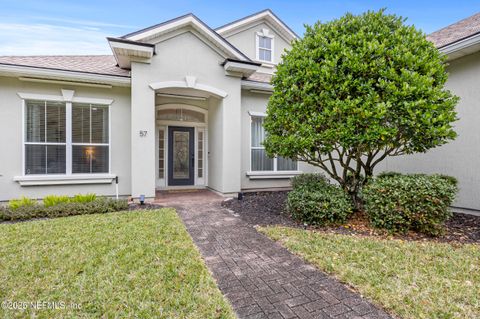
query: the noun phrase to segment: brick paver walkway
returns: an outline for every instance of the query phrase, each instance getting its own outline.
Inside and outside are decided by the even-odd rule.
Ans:
[[[220,289],[229,300],[239,318],[391,318],[385,312],[377,308],[331,277],[313,267],[278,244],[259,233],[252,227],[220,206],[222,198],[210,192],[203,191],[189,194],[176,194],[160,200],[163,204],[171,205],[176,207],[194,241],[199,248]]]

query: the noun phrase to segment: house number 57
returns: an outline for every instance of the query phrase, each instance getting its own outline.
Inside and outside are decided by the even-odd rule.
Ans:
[[[140,137],[146,137],[147,135],[147,131],[145,130],[140,130],[139,133]]]

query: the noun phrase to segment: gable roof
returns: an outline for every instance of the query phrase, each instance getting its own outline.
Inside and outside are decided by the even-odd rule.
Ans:
[[[476,14],[443,28],[428,35],[427,39],[434,43],[437,48],[441,48],[472,36],[480,33],[480,13],[476,13]]]
[[[234,21],[219,27],[215,29],[218,33],[224,36],[229,35],[235,32],[236,30],[255,23],[262,20],[265,20],[278,30],[283,37],[288,41],[291,41],[299,37],[294,31],[277,16],[269,9],[266,9],[259,12],[252,14],[248,16]]]
[[[115,58],[111,55],[80,55],[76,56],[72,55],[63,55],[61,56],[0,56],[0,64],[7,65],[22,66],[40,68],[54,70],[61,70],[85,73],[130,77],[130,72],[116,66]]]
[[[226,55],[226,58],[233,58],[242,61],[251,61],[248,57],[200,19],[191,13],[187,14],[137,31],[121,36],[121,39],[145,43],[152,39],[175,30],[190,26],[199,33],[204,36]]]

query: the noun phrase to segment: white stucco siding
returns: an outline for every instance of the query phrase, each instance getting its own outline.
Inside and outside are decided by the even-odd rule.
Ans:
[[[155,166],[154,139],[140,138],[138,131],[144,129],[151,131],[155,130],[154,105],[154,98],[155,92],[148,86],[153,83],[168,81],[185,81],[186,76],[195,77],[196,83],[209,86],[223,91],[227,93],[226,97],[215,102],[219,106],[209,104],[209,149],[212,158],[209,164],[209,182],[215,190],[226,193],[240,191],[240,153],[239,134],[241,125],[240,118],[240,78],[226,76],[221,64],[225,59],[209,44],[194,33],[187,31],[156,44],[156,53],[150,64],[132,62],[132,177],[132,192],[134,197],[144,193],[147,197],[154,195],[155,185]],[[212,136],[212,134],[221,135],[221,138]],[[221,121],[222,123],[212,123],[212,121]],[[218,99],[212,96],[208,99]]]
[[[242,105],[241,116],[242,120],[241,139],[242,151],[241,174],[241,184],[242,190],[281,188],[290,187],[290,179],[251,179],[247,176],[247,172],[251,171],[250,164],[250,160],[251,152],[250,148],[251,142],[251,116],[249,112],[266,113],[269,96],[268,94],[252,93],[246,90],[242,90]],[[315,167],[299,161],[298,166],[299,171],[307,173],[311,172],[318,171]]]
[[[25,196],[33,198],[42,198],[47,195],[51,194],[71,196],[80,193],[95,193],[99,195],[111,196],[115,195],[115,184],[60,185],[48,186],[20,186],[18,182],[14,181],[14,177],[23,175],[22,168],[22,153],[23,149],[22,132],[23,123],[22,112],[22,100],[17,94],[18,92],[48,95],[61,95],[61,89],[75,90],[75,97],[106,99],[112,99],[113,102],[110,107],[110,150],[111,154],[110,173],[119,176],[119,195],[130,195],[130,96],[130,88],[95,88],[79,86],[34,83],[21,81],[12,77],[0,77],[0,144],[1,148],[0,161],[0,202],[21,196]]]
[[[222,164],[223,156],[223,128],[224,126],[222,121],[223,115],[223,110],[222,104],[212,99],[209,104],[209,110],[208,114],[209,118],[208,133],[208,148],[207,152],[208,162],[208,186],[212,189],[221,192],[223,185],[222,174],[223,176],[223,162]]]
[[[450,74],[446,87],[461,99],[456,109],[459,120],[454,124],[458,137],[453,141],[441,147],[431,150],[424,154],[418,154],[387,159],[381,169],[386,170],[417,173],[440,173],[455,176],[459,181],[460,191],[454,206],[464,208],[480,210],[480,170],[478,166],[480,161],[480,62],[480,52],[450,62],[448,69]]]
[[[270,26],[264,23],[261,23],[256,25],[242,31],[226,37],[227,40],[245,54],[252,60],[256,60],[256,34],[264,29],[269,29],[270,34],[274,36],[274,63],[277,64],[281,59],[281,57],[285,49],[290,49],[290,44],[286,41]]]

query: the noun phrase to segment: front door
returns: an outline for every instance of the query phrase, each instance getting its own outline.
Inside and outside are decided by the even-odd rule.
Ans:
[[[194,185],[194,165],[195,161],[194,156],[194,127],[168,127],[168,185]]]

